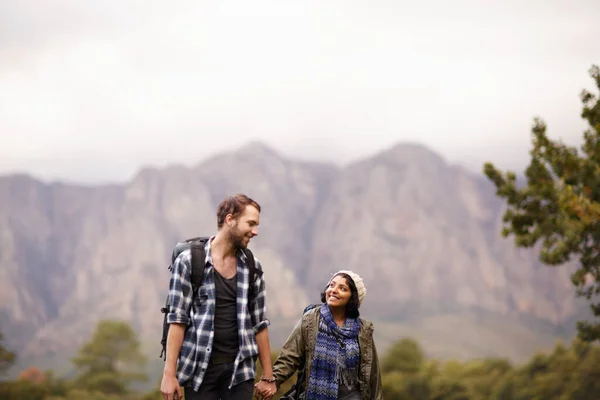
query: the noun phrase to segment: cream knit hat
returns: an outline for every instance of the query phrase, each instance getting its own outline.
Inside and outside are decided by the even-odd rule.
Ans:
[[[359,302],[359,306],[361,304],[367,292],[367,291],[362,278],[359,275],[352,271],[346,270],[341,270],[339,271],[338,271],[333,275],[331,279],[336,276],[343,273],[349,275],[352,279],[353,280],[357,290]]]

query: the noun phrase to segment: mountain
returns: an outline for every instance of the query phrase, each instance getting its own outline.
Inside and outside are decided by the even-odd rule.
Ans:
[[[573,314],[576,308],[568,268],[554,270],[537,264],[535,252],[516,251],[511,241],[500,238],[503,209],[486,182],[461,168],[447,165],[443,159],[423,146],[413,145],[400,145],[351,166],[340,172],[326,201],[320,209],[319,228],[312,243],[313,255],[309,276],[317,280],[324,265],[350,266],[362,275],[367,282],[378,282],[368,300],[375,310],[391,304],[402,304],[420,299],[439,309],[449,306],[475,307],[498,313],[523,313],[556,323]]]
[[[363,316],[381,323],[377,334],[384,345],[404,334],[423,334],[437,354],[482,355],[498,352],[498,341],[515,356],[551,341],[580,313],[569,278],[570,267],[551,268],[538,264],[535,250],[516,250],[511,239],[500,238],[503,209],[487,180],[448,163],[426,147],[413,144],[401,144],[345,167],[290,160],[262,143],[254,142],[235,150],[218,154],[191,167],[144,168],[128,184],[91,187],[42,182],[25,175],[0,176],[0,327],[9,345],[29,361],[73,352],[87,338],[99,318],[122,318],[131,322],[150,350],[157,353],[162,319],[160,312],[168,284],[167,265],[173,245],[179,239],[216,232],[216,205],[228,194],[244,192],[262,205],[260,233],[251,247],[265,267],[274,348],[282,344],[305,303],[318,301],[324,282],[338,269],[353,269],[364,277],[368,292],[363,308]],[[514,343],[509,340],[527,343],[525,348]],[[438,335],[449,330],[450,337]],[[509,332],[521,332],[513,338]]]

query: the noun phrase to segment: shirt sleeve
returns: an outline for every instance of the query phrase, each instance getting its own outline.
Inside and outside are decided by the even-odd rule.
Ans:
[[[191,251],[185,250],[174,261],[169,284],[168,301],[167,299],[168,306],[167,323],[189,324],[190,320],[189,314],[193,299],[193,293],[190,279],[191,259]]]
[[[270,321],[266,318],[266,284],[264,278],[264,274],[257,274],[254,283],[254,293],[256,293],[255,300],[249,303],[249,309],[255,334],[259,332],[270,325]],[[259,260],[255,258],[256,268],[262,271],[262,266]]]

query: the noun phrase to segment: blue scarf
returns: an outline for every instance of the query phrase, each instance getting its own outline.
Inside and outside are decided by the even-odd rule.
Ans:
[[[347,318],[341,329],[335,322],[327,304],[323,304],[320,309],[321,314],[315,349],[307,391],[306,399],[317,400],[337,400],[339,383],[349,387],[357,383],[360,358],[358,339],[360,324],[358,320],[353,318]]]

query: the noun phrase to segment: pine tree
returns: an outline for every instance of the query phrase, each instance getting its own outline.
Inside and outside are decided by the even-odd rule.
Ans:
[[[596,298],[600,293],[600,98],[584,89],[581,94],[583,109],[581,116],[590,126],[584,133],[581,151],[549,138],[546,134],[546,124],[536,117],[532,132],[531,160],[526,172],[527,185],[518,189],[514,172],[501,173],[489,162],[484,164],[484,173],[496,186],[498,196],[507,202],[507,210],[504,216],[503,237],[514,235],[516,247],[530,247],[541,241],[540,262],[550,266],[562,265],[572,259],[578,261],[578,268],[572,275],[572,282],[576,288],[577,295],[590,301],[590,307],[595,317],[600,316],[600,302]],[[577,321],[577,326],[580,339],[587,341],[600,340],[600,322]],[[593,65],[590,74],[600,92],[600,67]]]

